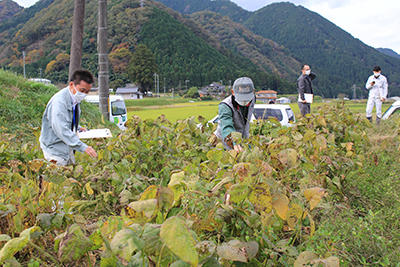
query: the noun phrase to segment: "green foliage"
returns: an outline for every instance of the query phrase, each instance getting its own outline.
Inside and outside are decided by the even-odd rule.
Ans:
[[[5,21],[11,17],[15,16],[15,14],[24,9],[15,2],[10,0],[4,0],[0,2],[0,22]]]
[[[191,16],[192,19],[200,23],[202,27],[216,35],[223,45],[231,50],[235,53],[251,60],[251,62],[267,73],[271,73],[278,75],[294,82],[294,78],[297,77],[300,67],[300,63],[289,55],[288,51],[274,42],[253,33],[247,29],[242,25],[233,22],[229,17],[211,12],[198,12]],[[289,92],[285,86],[275,86],[263,84],[264,87],[276,90],[280,93]]]
[[[226,265],[250,264],[254,266],[300,265],[311,261],[337,266],[339,255],[342,262],[351,265],[382,263],[389,265],[397,261],[398,235],[398,199],[391,192],[400,186],[385,179],[371,187],[375,175],[367,166],[375,164],[374,153],[392,147],[391,158],[397,158],[399,141],[397,131],[392,139],[384,142],[370,140],[371,126],[365,119],[352,115],[342,104],[318,108],[314,115],[301,120],[292,128],[270,127],[270,121],[253,125],[251,130],[259,133],[242,142],[245,151],[238,155],[223,149],[221,143],[214,147],[206,141],[215,128],[203,121],[200,129],[193,118],[172,123],[163,118],[143,121],[137,117],[130,118],[126,132],[108,140],[89,142],[99,153],[98,159],[94,160],[83,154],[76,155],[79,166],[59,167],[47,163],[40,159],[40,150],[32,144],[21,146],[9,142],[9,135],[3,135],[0,140],[0,229],[4,235],[1,242],[11,242],[10,238],[35,225],[40,225],[44,232],[35,234],[37,238],[19,251],[15,260],[39,260],[44,264],[64,262],[82,266],[87,264],[114,265],[134,262],[140,265],[151,262],[164,266],[185,266],[185,262],[193,265],[219,262]],[[377,245],[367,250],[367,235],[373,228],[377,229],[373,237]],[[335,210],[345,206],[349,213],[342,213],[343,221]],[[391,189],[378,203],[373,200],[387,189]],[[354,243],[347,239],[354,234],[346,231],[355,228]],[[362,210],[356,218],[345,214]],[[394,206],[386,213],[383,208],[390,203]],[[384,233],[393,240],[385,245]],[[391,170],[383,162],[382,167],[395,174],[397,169]],[[361,256],[369,253],[370,257],[364,261]],[[380,212],[373,210],[377,205],[382,207]]]
[[[234,21],[238,22],[242,22],[246,20],[252,13],[240,7],[232,1],[220,0],[204,0],[200,1],[194,0],[161,0],[160,2],[173,9],[185,14],[189,14],[205,10],[212,11],[218,13],[223,13],[223,15],[231,17]]]
[[[41,0],[36,3],[32,6],[28,8],[24,9],[19,13],[12,17],[7,20],[1,20],[0,27],[0,32],[2,32],[6,30],[12,29],[21,24],[26,22],[33,17],[38,12],[52,3],[55,0]],[[6,2],[8,1],[4,1],[2,2]]]
[[[184,97],[187,98],[198,98],[200,96],[198,90],[198,88],[196,87],[191,87],[185,95]]]
[[[136,47],[135,51],[132,56],[129,66],[128,71],[130,80],[139,84],[141,89],[143,93],[147,93],[151,87],[153,83],[154,79],[153,80],[154,75],[157,71],[157,66],[155,56],[149,48],[145,45],[141,44]]]
[[[32,137],[37,128],[41,126],[42,117],[47,104],[50,99],[58,90],[55,86],[49,86],[39,83],[30,82],[22,78],[11,73],[0,70],[0,104],[2,108],[0,110],[0,127],[4,128],[2,131],[15,134],[16,136],[21,135],[25,137]],[[101,121],[101,116],[96,106],[86,103],[82,103],[82,124],[91,127],[105,124]]]

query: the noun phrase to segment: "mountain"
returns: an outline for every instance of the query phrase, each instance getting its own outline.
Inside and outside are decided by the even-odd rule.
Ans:
[[[252,13],[240,7],[234,3],[228,0],[160,0],[158,1],[169,7],[183,14],[190,14],[201,11],[210,11],[222,14],[225,16],[229,16],[233,21],[238,22],[244,22],[249,18]]]
[[[11,0],[3,0],[1,1],[0,2],[0,23],[8,19],[13,16],[24,8],[20,6],[15,2]]]
[[[387,48],[377,48],[378,51],[384,54],[395,58],[400,59],[400,54],[396,53],[394,50]]]
[[[23,25],[25,23],[36,15],[36,13],[49,6],[54,0],[40,0],[32,6],[28,8],[22,8],[21,6],[20,12],[16,13],[12,16],[5,20],[0,20],[0,45],[2,44],[2,40],[7,40],[11,38]],[[12,0],[3,0],[0,4],[4,2],[11,2],[15,4]]]
[[[367,78],[372,72],[373,66],[380,65],[390,82],[390,93],[400,94],[400,60],[382,54],[373,48],[366,45],[318,14],[303,7],[288,3],[275,3],[267,6],[255,12],[244,24],[248,28],[257,34],[273,40],[289,49],[292,55],[304,64],[309,64],[317,74],[316,86],[323,95],[332,97],[340,93],[349,93],[349,89],[354,83],[362,87]]]
[[[111,71],[111,81],[121,83],[128,82],[127,71],[130,56],[138,44],[144,44],[152,50],[156,57],[162,85],[165,78],[168,87],[176,87],[180,84],[184,84],[186,80],[190,80],[190,84],[199,86],[221,80],[226,84],[239,76],[245,75],[253,78],[258,87],[281,88],[284,93],[294,89],[292,85],[284,81],[276,75],[268,74],[249,59],[236,53],[222,45],[218,38],[193,21],[157,2],[146,1],[145,7],[141,9],[139,0],[121,0],[110,2],[108,6],[109,36]],[[30,77],[39,75],[40,70],[44,71],[46,77],[56,82],[66,82],[70,50],[70,40],[72,24],[73,1],[67,0],[54,0],[49,5],[38,12],[25,23],[21,23],[0,33],[0,65],[11,70],[21,72],[21,52],[26,51],[27,72]],[[96,47],[97,29],[97,1],[88,1],[86,7],[85,29],[83,47],[84,52],[82,66],[97,74],[97,52]]]
[[[194,0],[158,0],[180,12],[187,14],[202,11],[213,11],[239,22],[254,34],[273,41],[283,47],[287,55],[304,64],[309,64],[318,75],[314,83],[318,94],[328,97],[335,97],[340,93],[351,95],[351,86],[355,84],[362,88],[373,67],[377,64],[381,66],[390,83],[390,94],[400,94],[400,63],[399,59],[384,55],[373,48],[366,45],[320,15],[301,6],[297,6],[288,2],[271,4],[254,12],[245,11],[228,0],[204,0],[200,1]],[[232,26],[225,24],[225,31],[232,30]],[[288,79],[292,81],[297,78],[297,74]],[[362,89],[357,93],[366,95]],[[219,6],[231,8],[214,8]]]
[[[256,65],[266,72],[271,73],[277,73],[281,76],[287,79],[294,80],[300,68],[300,63],[290,56],[285,48],[273,41],[262,37],[253,33],[240,24],[233,22],[229,17],[208,11],[194,13],[190,16],[193,20],[200,24],[203,28],[215,35],[224,46],[230,49],[235,53],[251,60]]]

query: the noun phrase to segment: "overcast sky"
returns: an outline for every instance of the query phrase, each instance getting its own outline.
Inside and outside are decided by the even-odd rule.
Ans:
[[[398,0],[304,0],[285,0],[293,3],[302,5],[309,9],[318,13],[365,43],[373,47],[380,47],[391,48],[400,54],[400,1]],[[253,11],[263,7],[274,2],[281,2],[283,1],[265,0],[231,0],[246,9]],[[38,0],[13,0],[22,6],[27,7],[34,4]]]

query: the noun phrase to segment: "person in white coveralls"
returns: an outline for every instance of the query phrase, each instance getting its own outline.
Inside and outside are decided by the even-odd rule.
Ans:
[[[388,85],[387,78],[381,74],[381,69],[378,65],[373,68],[373,74],[368,79],[366,84],[366,88],[369,92],[369,95],[366,110],[366,116],[368,120],[372,122],[372,115],[373,107],[376,106],[376,123],[379,124],[382,117],[382,103],[386,100],[388,92]]]

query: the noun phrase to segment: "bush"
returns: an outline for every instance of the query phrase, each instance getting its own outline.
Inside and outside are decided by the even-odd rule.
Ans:
[[[196,87],[191,87],[188,91],[184,96],[186,98],[196,98],[200,97],[199,93],[198,92],[198,88]]]

